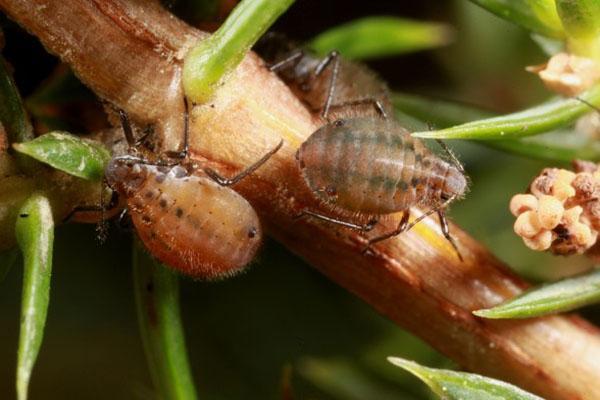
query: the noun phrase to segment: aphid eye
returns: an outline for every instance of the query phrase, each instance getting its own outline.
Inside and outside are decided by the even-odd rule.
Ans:
[[[330,196],[335,196],[337,194],[337,190],[335,186],[331,185],[328,185],[325,189],[326,193]]]
[[[342,127],[344,124],[345,123],[344,120],[339,119],[339,120],[334,121],[334,123],[333,123],[335,127]]]
[[[249,229],[248,234],[248,238],[252,239],[253,238],[255,237],[257,233],[257,229],[254,227],[253,227]]]

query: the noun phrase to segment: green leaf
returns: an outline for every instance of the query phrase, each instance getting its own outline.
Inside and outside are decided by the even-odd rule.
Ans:
[[[0,252],[0,283],[4,281],[8,273],[16,261],[18,256],[18,252],[16,248],[13,248],[8,250]]]
[[[443,100],[433,99],[421,96],[403,93],[395,92],[392,95],[392,101],[395,109],[401,111],[422,121],[426,121],[434,126],[446,127],[480,119],[495,117],[495,113],[461,103]]]
[[[429,386],[430,389],[440,398],[446,400],[462,400],[466,399],[489,400],[543,400],[542,398],[527,392],[517,387],[498,380],[470,373],[458,372],[449,370],[428,368],[411,361],[396,357],[389,357],[388,361],[394,365],[402,368],[416,376]]]
[[[138,317],[142,339],[153,382],[161,398],[172,400],[189,400],[197,398],[186,350],[183,328],[180,314],[178,278],[176,274],[154,260],[141,248],[141,244],[136,242],[133,254],[133,269],[134,287]]]
[[[414,137],[444,139],[462,139],[485,140],[514,139],[534,135],[563,127],[572,123],[580,116],[591,111],[590,106],[577,99],[570,98],[566,99],[556,99],[526,110],[510,114],[471,122],[436,131],[426,131],[413,133]],[[578,96],[583,100],[595,106],[600,106],[600,84]]]
[[[0,104],[3,104],[0,108],[0,120],[8,135],[9,143],[31,140],[33,137],[33,130],[26,113],[18,90],[12,77],[9,71],[9,67],[4,59],[0,56]]]
[[[104,169],[110,158],[110,154],[103,145],[98,142],[82,139],[64,132],[52,132],[27,142],[13,144],[13,148],[19,152],[67,173],[81,178],[96,181],[101,180],[104,175]]]
[[[495,14],[500,17],[519,25],[529,30],[549,37],[560,38],[564,37],[563,29],[554,4],[554,0],[470,0],[474,3]]]
[[[445,45],[453,39],[454,33],[450,27],[444,24],[420,22],[402,18],[383,16],[373,16],[356,20],[327,30],[314,38],[308,45],[318,54],[324,55],[333,50],[339,50],[346,58],[355,59],[365,59],[386,56],[392,56]]]
[[[15,230],[18,245],[23,255],[24,267],[20,333],[18,351],[16,388],[19,400],[26,400],[28,395],[28,387],[32,371],[42,342],[49,300],[54,233],[54,223],[49,201],[44,195],[36,194],[28,199],[20,210]]]
[[[493,319],[510,318],[529,318],[537,316],[568,311],[593,303],[600,302],[600,269],[582,276],[567,279],[554,283],[543,285],[525,292],[519,296],[493,308],[477,310],[472,313],[478,316]]]
[[[184,90],[189,99],[196,103],[203,103],[209,100],[215,90],[226,76],[237,67],[249,50],[283,12],[292,4],[294,0],[242,0],[234,9],[220,28],[209,37],[200,41],[187,55],[184,62],[183,77]]]
[[[556,131],[532,137],[512,140],[499,140],[480,142],[489,147],[506,152],[531,158],[535,158],[555,161],[570,162],[576,159],[583,159],[592,161],[596,161],[600,160],[600,142],[594,139],[578,133],[566,130],[567,131]]]
[[[531,137],[520,139],[478,141],[483,145],[502,151],[527,157],[556,161],[570,162],[575,159],[600,160],[600,142],[582,135],[566,130],[557,130]],[[442,128],[484,118],[492,118],[493,113],[463,104],[426,98],[408,94],[394,93],[392,97],[396,111],[400,112]],[[427,125],[422,121],[421,126],[414,122],[407,128],[423,129]]]
[[[569,47],[570,51],[576,54],[600,60],[600,2],[597,0],[556,0],[556,7],[567,35]]]
[[[323,392],[335,399],[354,400],[370,399],[385,400],[391,400],[400,398],[404,400],[409,400],[416,398],[406,393],[398,393],[398,387],[389,385],[384,381],[377,380],[370,371],[361,369],[357,364],[356,360],[344,359],[332,359],[304,358],[299,362],[298,369],[299,375]]]

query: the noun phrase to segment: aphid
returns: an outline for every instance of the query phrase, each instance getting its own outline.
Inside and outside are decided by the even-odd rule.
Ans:
[[[321,113],[324,118],[328,118],[332,113],[336,119],[376,113],[384,116],[392,114],[392,106],[388,87],[375,73],[362,64],[343,59],[337,51],[333,51],[323,58],[319,58],[308,50],[300,48],[281,34],[269,33],[261,40],[255,49],[269,64],[269,70],[276,72],[279,76],[310,109]]]
[[[426,216],[438,212],[444,236],[456,247],[449,233],[443,210],[451,202],[465,193],[467,182],[462,168],[458,162],[449,162],[435,155],[418,140],[411,137],[408,131],[392,120],[365,117],[341,120],[323,126],[309,137],[301,146],[296,155],[303,178],[314,194],[327,205],[339,210],[352,213],[358,216],[367,215],[376,220],[383,215],[403,211],[403,216],[399,225],[395,230],[369,240],[369,245],[396,235],[409,229]],[[430,206],[430,210],[409,225],[409,209],[414,206]],[[364,227],[306,210],[307,214],[351,227],[368,230],[371,224]]]
[[[105,170],[106,182],[113,192],[124,198],[135,229],[149,252],[162,262],[185,274],[199,279],[212,280],[231,276],[242,270],[255,256],[262,237],[262,231],[257,214],[250,204],[241,195],[227,187],[238,182],[261,166],[282,146],[283,142],[252,165],[231,179],[224,178],[209,168],[198,168],[187,161],[187,116],[186,112],[186,131],[183,152],[167,153],[169,161],[159,159],[154,161],[132,154],[114,157]],[[120,112],[123,129],[131,149],[135,151],[133,133],[125,114]]]
[[[456,158],[444,144],[440,142],[453,162],[448,162],[429,151],[420,140],[414,138],[395,121],[387,118],[391,111],[391,103],[387,86],[365,66],[340,59],[338,52],[333,52],[321,60],[302,50],[293,50],[288,46],[278,53],[270,49],[270,60],[278,60],[270,68],[292,87],[298,97],[314,109],[319,110],[327,120],[329,111],[337,108],[336,121],[327,123],[311,135],[302,145],[296,155],[301,173],[308,187],[334,214],[349,215],[350,221],[304,209],[303,214],[364,231],[370,231],[383,215],[404,211],[397,229],[368,240],[369,245],[404,232],[432,213],[438,213],[443,234],[456,249],[458,256],[462,258],[450,234],[444,211],[450,202],[464,194],[467,184],[464,171]],[[409,224],[410,206],[431,207],[421,217]],[[369,102],[380,115],[369,114],[360,106]],[[367,224],[359,225],[354,220],[367,220]],[[324,70],[330,65],[328,76]]]

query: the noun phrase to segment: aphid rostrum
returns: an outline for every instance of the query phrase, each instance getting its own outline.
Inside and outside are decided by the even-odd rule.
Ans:
[[[330,216],[311,210],[304,210],[302,214],[364,231],[371,230],[383,215],[403,211],[403,217],[395,230],[370,239],[369,245],[399,234],[434,212],[438,214],[443,234],[457,250],[458,257],[462,258],[449,232],[444,210],[453,200],[463,195],[467,188],[467,181],[460,163],[444,144],[439,142],[450,157],[451,163],[435,155],[419,140],[411,137],[409,132],[387,116],[392,114],[388,88],[367,67],[340,59],[338,52],[332,52],[323,61],[302,50],[296,50],[283,46],[277,60],[270,68],[289,84],[303,101],[321,112],[327,123],[311,135],[299,149],[296,156],[301,173],[308,187],[335,215]],[[410,210],[414,206],[429,207],[425,214],[409,224]],[[329,122],[328,112],[335,104],[337,121]],[[373,104],[379,115],[374,114],[360,105]],[[328,66],[330,71],[328,80],[321,77]],[[356,224],[357,219],[369,222],[363,225]],[[351,221],[339,218],[339,214],[350,217]],[[278,54],[271,49],[270,54]]]
[[[260,245],[262,233],[260,222],[254,209],[244,198],[228,186],[235,184],[261,166],[282,146],[283,142],[260,159],[231,179],[224,178],[210,168],[198,167],[187,160],[187,111],[183,151],[166,153],[167,159],[152,160],[136,154],[136,147],[132,130],[125,113],[120,113],[124,132],[130,146],[131,154],[114,157],[106,167],[105,180],[114,193],[124,198],[136,232],[150,253],[163,263],[185,274],[198,279],[211,280],[227,277],[240,272],[254,257]]]

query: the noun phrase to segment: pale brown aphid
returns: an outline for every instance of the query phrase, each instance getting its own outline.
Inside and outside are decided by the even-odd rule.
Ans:
[[[404,211],[402,221],[396,230],[370,240],[370,244],[396,235],[412,227],[418,220],[408,225],[410,206],[430,206],[430,211],[424,214],[439,213],[443,234],[454,244],[448,233],[448,228],[442,211],[453,200],[463,195],[467,188],[467,180],[459,164],[447,161],[435,155],[394,120],[367,117],[341,120],[323,126],[309,137],[302,145],[297,153],[298,164],[305,181],[318,198],[334,208],[360,215],[366,215],[377,220],[381,215]],[[314,212],[309,215],[320,217]]]
[[[220,185],[201,172],[191,175],[181,166],[165,167],[143,164],[136,160],[114,158],[106,169],[106,178],[109,185],[126,199],[130,214],[137,233],[149,252],[162,262],[187,275],[197,278],[211,280],[236,274],[254,258],[262,238],[262,231],[258,217],[251,205],[240,195],[232,189]]]
[[[224,178],[211,169],[187,163],[187,112],[186,117],[186,131],[183,151],[166,153],[168,160],[159,159],[152,161],[139,156],[133,133],[125,114],[120,112],[123,129],[133,155],[116,156],[110,162],[105,171],[106,182],[113,192],[124,199],[136,231],[149,252],[161,262],[185,274],[198,279],[209,280],[221,279],[238,273],[254,258],[262,239],[262,231],[257,214],[250,204],[240,195],[228,187],[238,182],[261,166],[282,146],[283,142],[252,165],[231,179]]]
[[[269,68],[276,72],[294,91],[298,97],[315,110],[320,110],[328,122],[309,137],[297,152],[298,164],[307,186],[333,213],[349,217],[352,222],[306,209],[302,214],[365,231],[370,230],[383,215],[404,211],[401,221],[395,230],[370,239],[369,245],[396,235],[411,228],[422,219],[434,212],[438,214],[443,234],[456,249],[456,245],[450,235],[444,209],[455,199],[462,196],[467,188],[467,181],[461,165],[450,151],[442,144],[453,162],[448,162],[429,151],[420,140],[411,137],[408,131],[387,116],[393,113],[388,87],[364,65],[343,60],[334,51],[322,60],[303,50],[299,50],[275,37],[261,53],[273,65]],[[431,207],[428,211],[409,225],[409,208],[415,206]],[[368,221],[365,225],[355,224],[357,220]],[[338,119],[329,123],[331,113]]]
[[[453,164],[435,155],[418,140],[410,136],[409,132],[394,121],[377,118],[354,118],[325,125],[315,132],[302,144],[297,153],[297,158],[303,177],[309,186],[320,199],[348,211],[378,215],[387,214],[405,210],[418,205],[435,206],[464,193],[467,183],[463,173]]]

